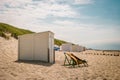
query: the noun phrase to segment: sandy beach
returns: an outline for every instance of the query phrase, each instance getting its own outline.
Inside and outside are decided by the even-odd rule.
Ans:
[[[102,51],[89,50],[82,52],[73,52],[76,56],[87,61],[89,66],[87,67],[82,66],[80,67],[77,66],[74,68],[70,66],[64,66],[64,58],[65,60],[64,52],[60,51],[56,51],[55,54],[55,64],[52,64],[40,62],[30,62],[26,61],[22,62],[23,61],[17,61],[18,51],[18,42],[17,40],[12,38],[9,40],[5,40],[5,39],[0,37],[0,80],[120,80],[120,52],[110,51],[112,52],[104,52],[104,55]]]

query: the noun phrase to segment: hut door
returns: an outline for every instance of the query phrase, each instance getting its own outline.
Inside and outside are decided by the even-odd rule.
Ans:
[[[34,57],[33,49],[33,36],[31,35],[32,36],[20,37],[19,40],[19,59],[22,60],[34,60],[34,59],[33,55]]]
[[[49,60],[47,59],[48,57],[47,58],[48,54],[47,56],[48,50],[47,52],[48,48],[47,49],[48,45],[47,40],[48,42],[46,35],[47,34],[41,34],[43,35],[39,34],[37,35],[35,35],[34,42],[35,42],[34,47],[34,55],[35,53],[34,58],[36,60],[38,60],[46,62]]]

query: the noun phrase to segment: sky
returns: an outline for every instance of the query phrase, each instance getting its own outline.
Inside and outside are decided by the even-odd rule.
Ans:
[[[120,0],[0,0],[0,22],[7,23],[20,28],[27,29],[37,32],[50,31],[51,31],[55,33],[55,38],[63,40],[77,44],[84,46],[88,48],[99,49],[109,49],[120,50]]]

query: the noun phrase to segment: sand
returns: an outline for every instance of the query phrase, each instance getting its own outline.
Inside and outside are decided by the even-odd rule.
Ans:
[[[88,50],[83,52],[73,52],[76,56],[82,59],[84,59],[88,61],[89,66],[87,67],[85,67],[81,65],[81,67],[76,66],[75,68],[74,68],[70,66],[63,66],[65,57],[62,51],[56,51],[55,53],[55,57],[56,61],[55,64],[52,64],[40,62],[21,62],[17,61],[17,59],[18,41],[12,38],[10,40],[6,40],[0,37],[0,80],[120,80],[120,55],[119,56],[109,55],[103,55],[101,51]],[[105,54],[120,54],[120,53],[120,52],[105,52]]]

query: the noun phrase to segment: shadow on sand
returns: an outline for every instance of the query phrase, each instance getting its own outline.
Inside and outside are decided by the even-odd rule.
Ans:
[[[17,60],[13,62],[19,63],[30,64],[37,65],[48,66],[48,67],[53,65],[53,64],[45,62],[39,61],[34,61],[30,60],[32,61],[26,60]]]

